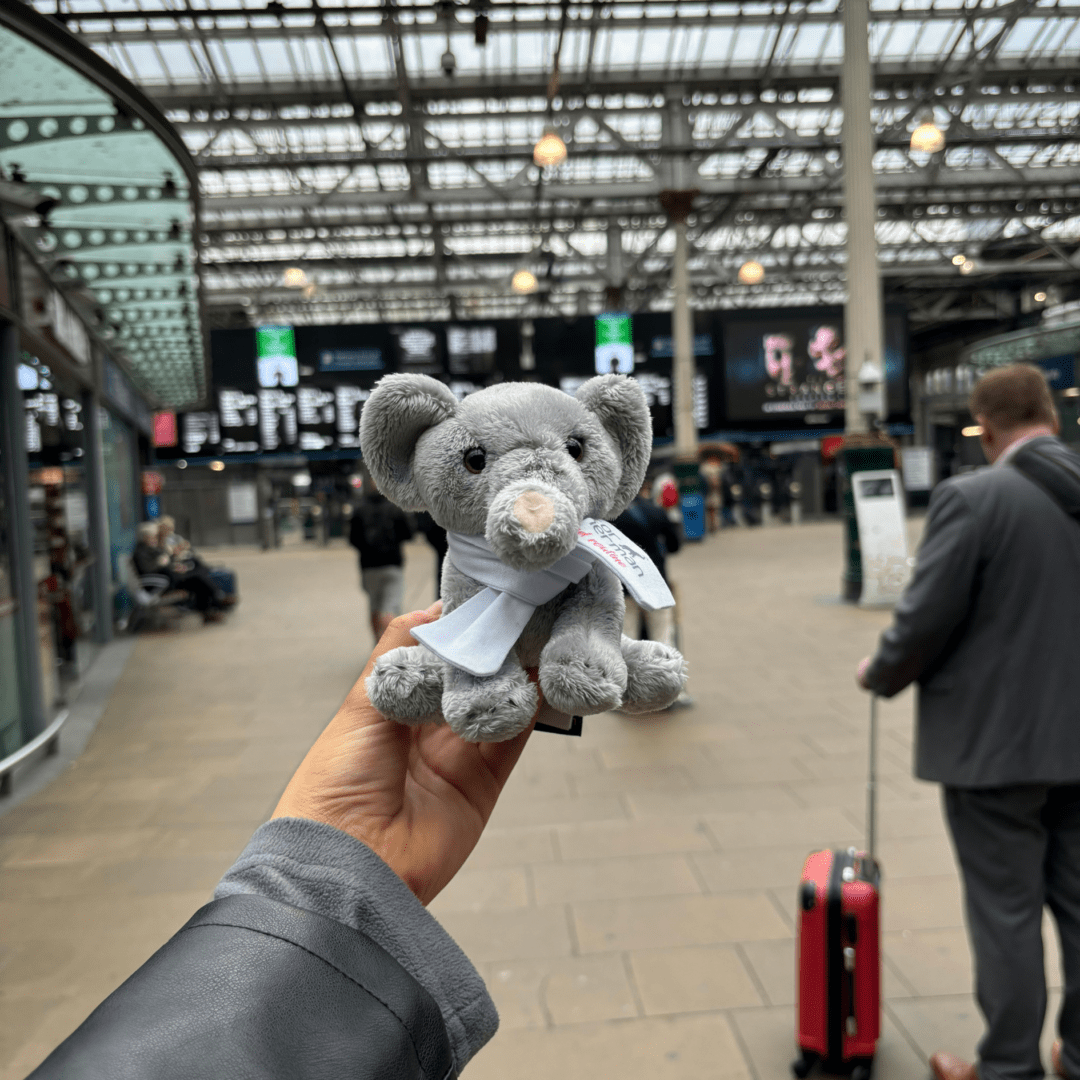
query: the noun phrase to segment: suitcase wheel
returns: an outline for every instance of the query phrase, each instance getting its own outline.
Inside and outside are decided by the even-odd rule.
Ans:
[[[799,1080],[806,1080],[816,1064],[819,1056],[813,1052],[805,1051],[792,1063],[791,1068],[794,1075]]]

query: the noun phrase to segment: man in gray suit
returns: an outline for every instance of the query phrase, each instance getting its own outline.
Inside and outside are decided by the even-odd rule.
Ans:
[[[919,685],[915,772],[922,779],[942,783],[945,811],[965,887],[968,928],[974,954],[977,998],[987,1023],[977,1067],[947,1053],[934,1054],[929,1063],[939,1080],[1035,1080],[1044,1076],[1038,1047],[1046,1005],[1041,919],[1046,904],[1060,928],[1065,988],[1052,1064],[1060,1075],[1080,1080],[1080,547],[1080,459],[1056,438],[1060,424],[1045,378],[1036,367],[1018,365],[989,373],[975,386],[970,405],[990,467],[944,481],[934,490],[915,572],[874,657],[861,662],[857,677],[862,686],[889,698],[914,681]]]

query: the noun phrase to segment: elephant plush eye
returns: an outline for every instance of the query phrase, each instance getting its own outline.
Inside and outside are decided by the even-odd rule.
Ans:
[[[481,447],[474,447],[469,449],[465,452],[463,460],[465,466],[468,471],[475,474],[480,472],[484,469],[486,462],[486,451]]]
[[[568,454],[576,461],[581,459],[583,452],[582,442],[575,438],[571,438],[567,440],[565,447]]]

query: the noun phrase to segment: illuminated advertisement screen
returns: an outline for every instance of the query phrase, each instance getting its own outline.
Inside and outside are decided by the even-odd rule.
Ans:
[[[631,315],[624,313],[604,313],[595,318],[595,371],[599,374],[617,373],[622,374],[631,374],[634,369],[634,355],[631,320]]]
[[[771,420],[800,419],[807,413],[841,414],[845,406],[845,349],[842,313],[826,311],[820,316],[783,316],[728,321],[724,327],[724,368],[728,420]],[[885,322],[885,372],[889,412],[902,412],[905,404],[904,369],[905,326],[903,315],[889,314]]]
[[[159,411],[153,415],[153,443],[156,448],[165,448],[177,446],[179,442],[177,416],[176,412],[170,411]]]
[[[293,326],[267,325],[256,328],[256,350],[258,383],[260,387],[269,388],[284,386],[296,386],[299,380],[299,371]]]

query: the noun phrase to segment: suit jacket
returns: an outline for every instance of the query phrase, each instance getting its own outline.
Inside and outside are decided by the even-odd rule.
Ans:
[[[1047,492],[1008,463],[944,481],[934,492],[913,578],[896,608],[894,623],[883,635],[866,678],[872,688],[888,698],[916,680],[919,686],[915,773],[921,778],[959,787],[994,787],[1025,783],[1080,782],[1080,527]],[[1080,499],[1080,459],[1057,439],[1046,435],[1025,446],[1054,459]]]

